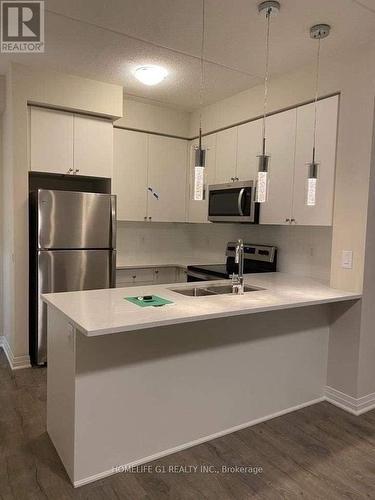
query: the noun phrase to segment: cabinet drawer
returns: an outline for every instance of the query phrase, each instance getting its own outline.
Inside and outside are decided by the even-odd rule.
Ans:
[[[154,272],[153,268],[135,268],[133,269],[118,269],[116,273],[117,283],[117,287],[127,286],[135,284],[153,283],[154,279]]]

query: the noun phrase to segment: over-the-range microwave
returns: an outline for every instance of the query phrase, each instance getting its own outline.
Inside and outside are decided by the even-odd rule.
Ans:
[[[208,207],[208,220],[212,222],[236,222],[257,224],[259,221],[259,204],[255,202],[255,187],[253,181],[235,182],[222,184],[210,185],[208,189],[209,202]]]

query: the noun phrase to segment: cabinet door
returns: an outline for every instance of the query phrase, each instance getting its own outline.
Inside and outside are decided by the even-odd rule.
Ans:
[[[57,173],[67,173],[69,169],[73,169],[73,115],[68,113],[40,108],[34,107],[30,107],[30,169],[34,171]]]
[[[273,224],[278,225],[289,224],[292,212],[292,204],[295,150],[296,116],[296,109],[270,116],[267,120],[267,127],[266,131],[267,139],[267,152],[270,156],[270,180],[268,201],[260,205],[260,224]]]
[[[258,120],[239,126],[238,129],[237,161],[237,171],[236,176],[242,181],[252,180],[256,181],[259,161],[258,158],[262,148],[262,120]]]
[[[208,186],[215,183],[215,168],[216,146],[216,134],[205,137],[203,137],[202,142],[203,147],[206,148],[206,158],[205,177],[206,195],[204,200],[198,201],[193,200],[194,192],[194,178],[195,156],[195,148],[198,144],[198,139],[189,143],[189,176],[188,222],[199,223],[208,223]]]
[[[314,114],[314,105],[310,104],[297,109],[297,126],[296,151],[293,216],[297,224],[308,225],[331,226],[333,219],[333,211],[335,176],[336,146],[339,96],[335,96],[318,102],[316,159],[319,164],[317,189],[315,206],[307,206],[305,203],[308,172],[307,164],[312,160]]]
[[[155,268],[154,271],[154,284],[165,284],[174,283],[178,280],[176,280],[177,274],[177,268],[175,267],[162,267],[160,268]]]
[[[150,220],[161,222],[186,222],[186,217],[187,153],[187,141],[178,139],[153,135],[149,135],[149,157],[148,186],[153,190],[148,192],[148,215]]]
[[[147,217],[147,180],[148,158],[148,134],[119,129],[114,129],[114,161],[112,191],[117,195],[117,216],[118,220],[127,221],[144,221]]]
[[[78,174],[82,175],[111,178],[113,167],[113,125],[109,120],[97,118],[75,115],[74,118],[74,169],[79,170]]]
[[[237,141],[238,127],[234,127],[217,133],[216,138],[216,161],[215,184],[227,182],[231,182],[236,175],[237,149]]]

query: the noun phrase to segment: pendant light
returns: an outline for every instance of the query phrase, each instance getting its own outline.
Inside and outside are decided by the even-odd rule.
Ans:
[[[258,4],[258,13],[265,14],[266,22],[266,56],[265,63],[264,86],[263,124],[262,145],[262,153],[258,156],[259,160],[256,191],[256,202],[260,203],[264,203],[268,200],[269,184],[269,164],[270,156],[266,154],[266,129],[267,107],[269,76],[269,57],[270,27],[272,15],[276,15],[280,10],[280,3],[277,1],[266,1]]]
[[[319,24],[311,27],[310,32],[310,37],[315,40],[318,40],[316,63],[316,78],[315,89],[314,112],[313,139],[312,160],[308,165],[308,176],[307,180],[305,201],[307,206],[314,207],[316,204],[316,196],[318,185],[318,178],[319,164],[316,159],[316,143],[318,119],[317,121],[318,109],[319,85],[320,67],[321,40],[329,36],[331,27],[326,24]]]
[[[202,0],[202,33],[201,44],[200,67],[201,76],[200,83],[200,97],[199,136],[199,140],[198,145],[195,149],[194,187],[193,197],[194,201],[201,201],[205,199],[205,168],[206,150],[202,148],[202,115],[203,101],[204,79],[204,57],[205,35],[205,0]]]

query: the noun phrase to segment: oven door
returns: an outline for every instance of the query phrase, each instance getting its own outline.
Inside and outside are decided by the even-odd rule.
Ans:
[[[212,222],[235,222],[258,223],[259,219],[259,204],[255,203],[255,191],[253,181],[242,182],[214,185],[209,185],[209,197],[208,220]]]

